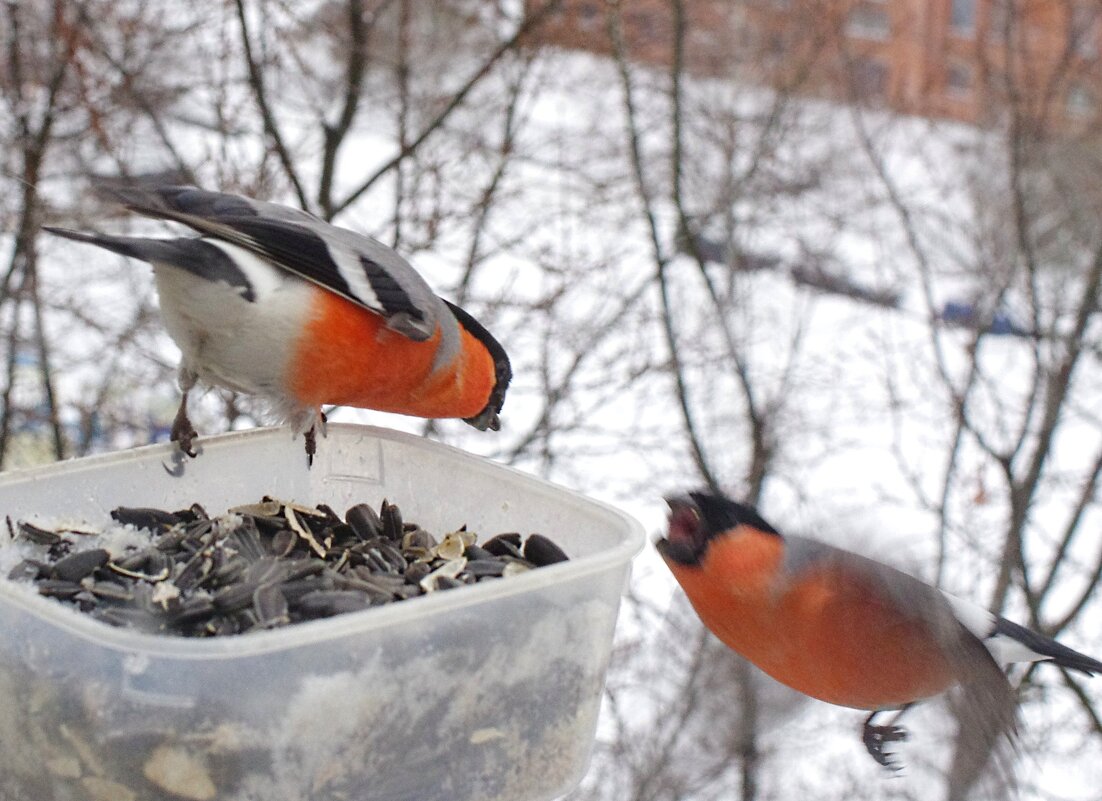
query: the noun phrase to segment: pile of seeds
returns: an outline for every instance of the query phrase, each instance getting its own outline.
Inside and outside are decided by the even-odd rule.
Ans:
[[[174,635],[200,637],[229,635],[325,617],[506,576],[568,559],[560,548],[543,535],[498,534],[480,545],[465,526],[438,539],[415,523],[404,522],[399,507],[384,500],[378,513],[365,503],[350,507],[343,519],[324,503],[314,508],[264,497],[260,503],[236,507],[213,519],[198,503],[182,511],[119,507],[110,513],[116,522],[149,532],[148,545],[129,545],[119,554],[100,547],[74,547],[87,532],[45,529],[23,521],[7,525],[13,537],[38,545],[42,555],[22,561],[9,572],[9,579],[34,582],[40,594],[61,600],[109,624]]]

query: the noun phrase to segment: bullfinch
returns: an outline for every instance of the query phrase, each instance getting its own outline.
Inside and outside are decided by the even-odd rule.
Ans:
[[[1016,695],[1002,668],[1013,662],[1051,661],[1064,668],[1091,675],[1102,670],[1102,663],[877,561],[810,539],[780,533],[750,507],[710,493],[694,493],[669,499],[668,534],[655,545],[706,627],[729,647],[779,681],[807,695],[835,704],[870,711],[862,729],[866,749],[882,765],[893,767],[884,745],[907,736],[898,725],[874,725],[875,717],[958,687],[954,708],[960,723],[961,743],[949,772],[951,797],[963,797],[982,772],[1000,738],[1016,731]]]
[[[183,396],[170,436],[191,457],[196,433],[187,416],[188,394],[197,381],[266,399],[275,414],[305,436],[307,453],[312,457],[323,404],[345,405],[428,418],[462,418],[477,429],[499,429],[499,415],[511,377],[510,361],[502,345],[468,312],[440,298],[402,256],[374,239],[330,224],[304,210],[184,185],[138,185],[100,189],[102,193],[138,214],[185,224],[199,234],[181,238],[141,238],[47,228],[52,233],[151,263],[165,326],[180,350],[179,381]]]

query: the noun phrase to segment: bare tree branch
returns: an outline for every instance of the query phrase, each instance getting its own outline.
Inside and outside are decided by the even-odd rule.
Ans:
[[[368,27],[363,0],[348,0],[346,17],[349,35],[348,58],[346,63],[344,89],[341,110],[335,123],[322,122],[324,138],[321,172],[318,184],[317,200],[323,219],[333,218],[333,182],[338,153],[354,122],[359,106],[367,64]],[[388,6],[390,0],[374,13],[377,17]]]
[[[1034,445],[1023,473],[1011,483],[1010,514],[1007,539],[998,577],[992,595],[992,609],[1002,609],[1011,583],[1011,571],[1016,568],[1022,572],[1025,595],[1035,622],[1039,617],[1038,604],[1030,586],[1023,550],[1023,534],[1030,506],[1038,489],[1043,469],[1052,450],[1055,436],[1072,384],[1071,379],[1084,348],[1084,336],[1088,323],[1098,310],[1099,291],[1102,286],[1102,246],[1096,252],[1079,299],[1074,323],[1063,342],[1065,350],[1064,359],[1046,376],[1039,428],[1032,438]]]
[[[684,367],[681,362],[679,345],[674,322],[668,275],[669,260],[664,251],[647,181],[638,126],[633,84],[624,46],[620,23],[620,3],[616,2],[611,5],[608,15],[608,33],[613,45],[614,56],[620,76],[633,175],[647,225],[656,268],[656,278],[662,306],[662,325],[667,344],[671,370],[675,383],[677,399],[685,431],[697,470],[702,480],[715,492],[722,490],[707,458],[689,401]]]
[[[418,135],[411,140],[343,199],[332,207],[332,217],[338,215],[356,201],[380,179],[387,174],[421,146],[429,137],[443,125],[456,109],[460,107],[470,93],[491,71],[502,58],[519,47],[530,33],[561,6],[563,0],[548,0],[533,12],[527,13],[513,34],[506,41],[502,42],[451,98],[434,118],[428,122]]]
[[[291,184],[301,209],[310,210],[310,204],[293,158],[286,145],[269,102],[263,70],[254,55],[244,0],[235,0],[235,6],[240,27],[241,39],[249,77],[249,84],[261,115],[264,129],[271,142],[286,176]]]

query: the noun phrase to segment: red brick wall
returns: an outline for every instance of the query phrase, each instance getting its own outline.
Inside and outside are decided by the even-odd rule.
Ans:
[[[983,124],[1004,117],[1011,99],[1027,118],[1063,129],[1080,130],[1097,123],[1102,105],[1102,0],[1015,0],[1009,41],[998,6],[1009,0],[684,0],[688,25],[686,62],[689,69],[700,74],[732,76],[807,93],[884,104],[903,112]],[[632,61],[660,66],[671,62],[674,17],[669,0],[623,0],[617,5],[625,48]],[[611,53],[607,16],[616,5],[602,0],[568,0],[537,34],[540,42],[606,54]],[[958,11],[972,10],[961,18],[971,23],[963,28],[953,25],[954,2]],[[528,0],[531,7],[546,0]]]

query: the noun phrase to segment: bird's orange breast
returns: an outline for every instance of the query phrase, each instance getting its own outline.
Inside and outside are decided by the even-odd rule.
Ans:
[[[783,572],[784,539],[742,526],[713,540],[700,565],[688,566],[670,560],[668,564],[706,626],[723,642],[782,683],[808,695],[839,705],[868,709],[893,707],[937,694],[948,688],[954,679],[946,657],[923,622],[896,608],[858,576],[842,575],[828,565],[787,577]]]
[[[296,345],[289,369],[288,383],[297,401],[306,406],[338,404],[424,417],[471,417],[483,410],[495,381],[493,360],[481,343],[461,328],[462,349],[450,363],[433,366],[441,339],[440,328],[426,341],[417,342],[387,328],[382,318],[328,291],[314,292],[314,305],[309,321]]]

